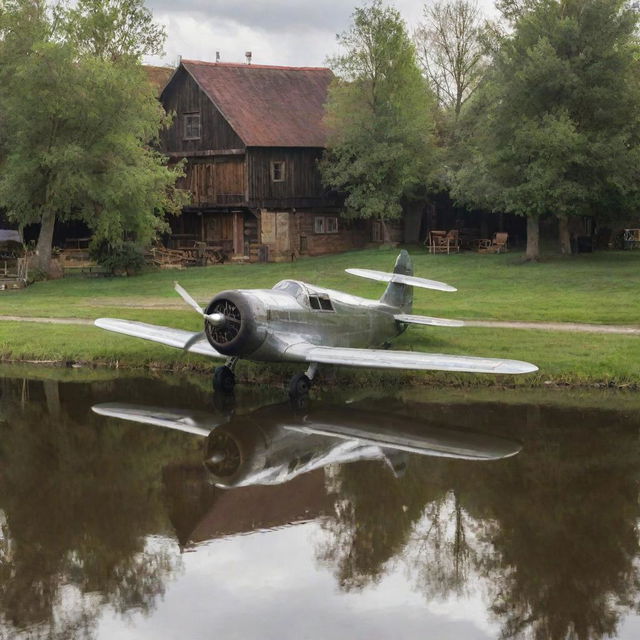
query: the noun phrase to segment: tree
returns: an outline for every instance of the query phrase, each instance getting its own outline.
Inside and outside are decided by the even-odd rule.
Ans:
[[[419,58],[426,77],[435,91],[440,106],[447,110],[452,110],[456,121],[460,113],[462,106],[474,92],[478,86],[484,70],[484,52],[482,42],[482,17],[477,5],[471,0],[449,0],[430,5],[425,5],[423,9],[425,21],[417,30],[414,38],[416,43]]]
[[[142,244],[149,242],[157,231],[167,227],[162,215],[180,208],[182,197],[174,186],[179,170],[169,169],[164,158],[149,147],[168,119],[154,96],[140,63],[140,55],[150,49],[145,37],[160,36],[156,28],[129,33],[130,41],[115,38],[121,32],[111,24],[113,6],[129,11],[142,7],[141,0],[112,0],[104,5],[101,35],[110,34],[108,46],[97,35],[103,55],[95,48],[90,51],[86,39],[71,40],[70,33],[84,33],[85,26],[95,19],[99,3],[84,0],[72,10],[58,8],[49,13],[44,0],[9,0],[0,16],[0,80],[4,89],[0,97],[0,106],[5,128],[5,158],[0,171],[0,207],[5,207],[10,218],[22,224],[41,223],[37,247],[39,269],[45,274],[49,269],[55,220],[82,220],[91,228],[96,242],[105,240],[117,245],[129,235]],[[120,46],[122,55],[114,55]]]
[[[62,19],[62,27],[68,40],[74,43],[81,54],[115,61],[125,59],[137,61],[144,55],[156,55],[161,54],[166,35],[162,26],[154,23],[152,14],[143,4],[142,0],[78,0],[72,7],[64,5],[58,8],[57,13]]]
[[[430,113],[433,100],[417,65],[415,51],[399,13],[394,9],[383,6],[380,0],[375,0],[369,5],[355,10],[351,28],[337,38],[346,52],[329,61],[337,76],[330,90],[326,119],[329,131],[327,150],[320,164],[324,183],[328,186],[346,193],[347,214],[378,219],[382,222],[401,215],[403,198],[412,198],[425,185],[433,158],[432,121]]]
[[[538,259],[538,219],[545,215],[556,215],[560,222],[562,253],[571,252],[567,223],[569,216],[576,215],[603,217],[638,207],[640,195],[636,175],[640,160],[640,92],[636,30],[638,22],[638,13],[625,0],[541,0],[516,11],[513,34],[504,37],[478,101],[469,112],[466,142],[471,150],[460,164],[455,179],[455,195],[468,202],[481,200],[493,209],[526,215],[528,219],[527,259]]]

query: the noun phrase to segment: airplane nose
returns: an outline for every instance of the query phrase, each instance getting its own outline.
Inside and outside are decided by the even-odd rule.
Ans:
[[[221,327],[225,324],[226,320],[224,315],[221,313],[214,313],[205,315],[206,321],[214,326]]]
[[[206,462],[210,464],[218,464],[224,461],[225,457],[224,452],[220,451],[216,452],[215,452],[209,457],[208,457]]]

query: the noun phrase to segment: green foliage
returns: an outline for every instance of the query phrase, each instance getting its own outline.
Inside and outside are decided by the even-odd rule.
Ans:
[[[328,149],[320,165],[325,185],[347,193],[346,206],[349,212],[360,217],[391,218],[401,215],[401,199],[411,196],[424,185],[433,162],[432,119],[430,115],[433,99],[417,67],[415,50],[399,13],[376,0],[372,4],[355,10],[351,28],[337,38],[346,52],[329,61],[337,76],[331,88],[326,118],[329,129]]]
[[[144,5],[142,0],[77,0],[73,6],[62,5],[58,7],[57,14],[62,20],[62,25],[66,38],[75,44],[81,54],[97,57],[102,59],[119,60],[123,58],[138,60],[144,55],[158,55],[163,53],[163,45],[166,38],[164,27],[154,23],[152,14]]]
[[[144,253],[138,244],[128,241],[122,243],[115,246],[104,240],[93,244],[90,250],[90,257],[102,266],[114,273],[118,273],[125,272],[129,274],[135,273],[141,271],[145,263]]]
[[[11,219],[22,224],[43,222],[38,250],[50,250],[51,240],[42,236],[52,219],[85,221],[97,239],[118,243],[128,234],[141,244],[149,243],[157,232],[166,229],[163,213],[179,211],[184,197],[173,187],[181,168],[169,168],[164,158],[149,146],[168,122],[139,61],[140,54],[155,51],[162,41],[162,31],[149,22],[143,22],[138,31],[127,32],[128,40],[122,33],[123,25],[117,22],[127,12],[145,12],[140,0],[113,0],[104,4],[88,0],[78,3],[74,9],[58,8],[51,16],[42,0],[11,0],[0,15],[0,80],[4,89],[0,96],[0,110],[5,130],[5,160],[0,173],[0,207],[5,207]],[[93,48],[89,46],[88,33],[94,34]],[[94,22],[99,22],[100,28],[93,29]]]
[[[608,216],[635,209],[640,203],[636,176],[640,158],[640,94],[636,11],[623,0],[543,0],[536,3],[512,3],[504,9],[515,21],[513,34],[504,37],[479,96],[466,112],[459,141],[458,161],[454,175],[454,194],[459,201],[475,206],[533,216],[546,214]]]

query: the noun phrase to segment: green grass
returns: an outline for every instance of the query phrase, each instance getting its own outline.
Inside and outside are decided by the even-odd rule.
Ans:
[[[423,251],[413,249],[412,254],[416,275],[448,282],[459,288],[457,293],[416,291],[415,312],[466,318],[523,321],[553,321],[628,324],[640,325],[640,252],[603,252],[566,258],[555,258],[536,264],[522,263],[522,254],[483,255],[475,254],[430,255]],[[25,290],[4,292],[0,296],[0,314],[92,318],[98,315],[116,315],[149,320],[160,315],[168,320],[179,317],[184,305],[172,289],[173,281],[177,280],[202,302],[209,300],[215,292],[228,288],[270,287],[280,279],[294,278],[373,298],[379,297],[383,289],[381,284],[347,275],[343,271],[348,266],[391,270],[397,251],[391,249],[362,251],[299,260],[295,263],[248,265],[225,265],[181,271],[165,271],[148,273],[132,278],[76,278],[35,284]],[[151,307],[137,310],[132,305]],[[174,309],[153,309],[158,306]]]
[[[640,326],[640,252],[605,252],[569,258],[552,258],[538,264],[523,264],[521,254],[488,255],[470,254],[432,256],[414,249],[412,255],[416,275],[442,280],[458,287],[458,293],[415,290],[415,313],[455,318],[513,321],[551,321],[633,325]],[[295,278],[375,299],[383,292],[383,285],[344,274],[348,266],[391,270],[397,250],[370,250],[300,260],[291,264],[227,265],[179,271],[150,272],[134,278],[70,279],[39,283],[20,291],[0,293],[0,315],[91,318],[113,316],[197,330],[200,322],[173,291],[173,280],[177,280],[203,304],[218,291],[229,288],[270,287],[280,279]],[[397,341],[396,347],[414,350],[524,359],[540,365],[541,373],[517,378],[442,374],[341,370],[325,373],[325,380],[360,383],[423,382],[442,384],[495,384],[496,380],[515,385],[546,383],[640,385],[640,341],[637,336],[606,335],[475,328],[453,329],[413,327]],[[6,361],[41,360],[98,363],[128,367],[209,370],[210,364],[206,359],[131,338],[111,334],[91,327],[18,323],[0,322],[0,357]],[[281,379],[291,371],[290,367],[243,364],[240,376],[251,380]]]

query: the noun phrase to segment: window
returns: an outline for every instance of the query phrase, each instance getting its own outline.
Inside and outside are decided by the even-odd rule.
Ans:
[[[314,232],[317,234],[321,234],[338,233],[338,218],[334,216],[316,216],[314,220]]]
[[[201,135],[200,130],[200,113],[188,113],[184,115],[184,139],[200,139]]]
[[[330,311],[334,311],[332,303],[328,295],[324,294],[319,294],[315,295],[309,295],[309,302],[311,309],[315,310]]]
[[[285,171],[285,161],[275,161],[271,163],[271,178],[273,182],[281,182],[285,181],[286,176]]]

